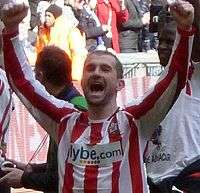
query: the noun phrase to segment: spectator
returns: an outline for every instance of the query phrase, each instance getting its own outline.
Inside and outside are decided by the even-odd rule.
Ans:
[[[200,92],[198,91],[200,83],[200,51],[199,22],[200,16],[199,19],[195,18],[194,23],[198,31],[195,35],[192,51],[191,64],[188,76],[188,81],[185,88],[181,93],[180,96],[175,104],[169,112],[168,115],[155,131],[151,141],[148,142],[148,150],[146,154],[146,162],[150,188],[152,193],[167,193],[172,192],[172,187],[175,186],[183,192],[194,193],[198,193],[200,189],[200,177],[194,174],[200,172],[200,134],[199,130],[200,120],[198,117],[200,113]],[[175,37],[176,25],[171,15],[166,11],[160,15],[159,24],[159,42],[158,51],[162,66],[165,66],[169,60],[173,60],[170,57],[170,51],[174,52],[172,47]],[[194,6],[195,12],[199,13],[200,5],[196,2]]]
[[[148,0],[139,0],[139,2],[141,9],[142,20],[143,26],[141,32],[140,30],[139,43],[139,51],[142,52],[146,52],[151,49],[150,42],[149,24],[150,20],[150,5]]]
[[[107,38],[106,47],[111,48],[112,48],[118,53],[120,52],[119,43],[118,31],[118,27],[120,27],[120,25],[128,20],[128,10],[127,10],[125,5],[124,0],[119,0],[121,1],[115,0],[97,0],[97,2],[96,13],[102,25],[104,25],[108,26],[109,31],[106,34]]]
[[[31,15],[30,20],[30,29],[33,30],[37,25],[38,27],[38,19],[37,8],[40,1],[41,0],[28,0],[30,8]]]
[[[51,4],[51,2],[49,1],[45,1],[41,0],[43,1],[39,1],[37,8],[37,14],[38,20],[37,25],[39,28],[42,24],[43,26],[45,22],[45,14],[46,10]]]
[[[120,40],[119,38],[120,46],[120,51],[123,53],[129,53],[138,52],[139,36],[141,30],[143,26],[141,9],[139,4],[137,0],[126,0],[126,6],[128,10],[129,14],[129,18],[127,22],[122,23],[121,27],[120,28]]]
[[[167,11],[167,8],[161,11],[159,15],[158,30],[158,36],[159,40],[158,49],[158,53],[160,61],[160,63],[162,66],[166,66],[169,60],[172,50],[172,48],[174,43],[176,31],[176,23],[171,15],[169,11]]]
[[[28,0],[29,5],[30,9],[30,27],[29,31],[28,38],[31,44],[31,45],[35,45],[36,39],[36,34],[38,30],[38,27],[42,24],[44,24],[45,16],[45,11],[50,5],[51,4],[57,4],[58,6],[62,6],[62,4],[64,4],[63,0]],[[60,3],[57,3],[58,2]]]
[[[151,128],[159,125],[171,107],[181,90],[185,85],[188,66],[189,54],[189,48],[191,44],[193,31],[192,25],[194,12],[192,5],[184,1],[180,1],[171,7],[179,26],[177,35],[175,51],[169,66],[160,78],[154,89],[150,91],[141,99],[122,110],[118,108],[116,100],[117,94],[124,86],[122,65],[115,55],[106,51],[96,51],[88,55],[85,62],[81,85],[88,104],[88,112],[79,112],[72,107],[72,105],[64,101],[59,100],[48,94],[34,78],[25,56],[22,48],[19,43],[17,35],[17,25],[26,14],[28,8],[22,4],[14,4],[5,5],[3,11],[3,20],[5,25],[4,34],[4,40],[5,66],[10,79],[10,82],[23,103],[27,105],[29,111],[33,114],[35,118],[48,132],[58,143],[59,187],[59,192],[71,192],[74,190],[81,192],[119,192],[140,193],[147,192],[147,187],[146,183],[142,157],[145,143],[152,132]],[[0,180],[0,183],[6,183],[8,174]],[[16,183],[14,187],[19,185]]]
[[[78,27],[81,31],[85,33],[86,37],[86,47],[89,52],[93,51],[98,48],[99,45],[104,45],[103,39],[102,38],[108,31],[109,30],[105,27],[107,26],[101,26],[101,25],[94,11],[93,11],[90,6],[93,0],[91,0],[87,3],[83,0],[82,1],[76,0],[74,6],[74,12],[76,17],[79,22]],[[100,37],[101,39],[101,40],[99,39]]]
[[[75,20],[74,16],[71,9],[67,9],[69,8],[64,4],[64,0],[40,0],[40,2],[38,4],[37,9],[37,13],[39,20],[39,25],[40,25],[44,24],[45,20],[45,12],[48,7],[52,4],[55,4],[61,8],[62,8],[63,12],[63,14],[67,16],[67,19],[70,19],[66,21],[70,22],[69,21],[72,23],[75,22],[75,25],[77,25],[77,20]]]
[[[53,45],[57,46],[62,49],[68,54],[72,61],[72,76],[73,80],[80,80],[80,79],[82,75],[82,69],[83,65],[86,55],[85,42],[85,38],[78,29],[74,26],[75,25],[70,23],[70,21],[66,21],[66,16],[62,14],[62,9],[58,6],[54,4],[51,4],[46,11],[45,23],[39,29],[38,39],[36,44],[37,52],[38,53],[42,50],[44,46],[49,45]]]
[[[71,74],[71,62],[69,58],[64,51],[56,47],[52,46],[47,46],[40,52],[37,58],[36,65],[35,64],[36,79],[40,81],[44,86],[47,91],[54,96],[59,99],[65,100],[73,104],[77,109],[82,110],[86,110],[87,106],[86,103],[85,98],[81,96],[77,89],[73,86]],[[13,162],[16,166],[17,169],[10,173],[10,179],[8,179],[8,184],[12,186],[13,181],[20,181],[21,185],[25,188],[32,189],[39,191],[43,191],[46,193],[58,193],[58,177],[57,154],[57,146],[55,141],[51,137],[50,139],[48,152],[47,159],[47,163],[41,164],[32,164],[30,163],[27,165],[13,160]]]

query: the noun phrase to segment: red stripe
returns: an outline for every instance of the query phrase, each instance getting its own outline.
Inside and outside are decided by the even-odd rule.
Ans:
[[[172,58],[172,62],[175,66],[176,71],[177,69],[178,75],[178,85],[177,87],[178,93],[185,87],[186,81],[188,77],[187,77],[189,61],[188,62],[189,57],[189,53],[184,51],[189,49],[189,41],[187,37],[181,37],[180,42],[174,54],[174,57]]]
[[[72,113],[72,109],[64,108],[64,107],[59,109],[58,107],[51,103],[45,98],[39,95],[35,92],[34,88],[29,81],[30,80],[26,80],[24,73],[21,68],[20,64],[16,55],[11,41],[10,40],[11,37],[4,34],[4,50],[5,64],[6,72],[9,72],[16,87],[31,103],[33,106],[45,113],[49,116],[55,121],[59,122],[62,117],[68,113]]]
[[[185,53],[188,48],[188,38],[186,37],[181,37],[180,41],[175,51],[171,61],[172,64],[169,66],[169,70],[165,78],[155,85],[154,90],[151,94],[147,96],[139,105],[135,105],[127,108],[126,110],[133,115],[135,119],[138,119],[151,109],[152,109],[156,102],[159,98],[165,91],[171,82],[177,72],[178,74],[178,83],[175,96],[174,99],[176,99],[176,98],[180,92],[184,87],[186,82],[186,78],[188,63],[188,53]]]
[[[74,184],[73,173],[74,172],[73,169],[73,165],[71,163],[67,163],[65,169],[64,183],[62,193],[73,193],[73,188]]]
[[[98,166],[94,165],[95,166],[86,166],[85,170],[84,183],[84,189],[86,193],[97,193],[97,182],[98,170]]]
[[[191,66],[189,67],[188,76],[188,81],[186,83],[186,94],[190,95],[191,97],[192,93],[191,87],[189,81],[189,79],[190,81],[194,72],[194,66],[191,62]]]
[[[187,93],[190,97],[192,93],[191,90],[190,84],[187,80],[186,85],[186,95]]]
[[[84,189],[86,193],[95,193],[97,192],[97,188],[98,166],[96,165],[94,166],[86,166],[85,168],[84,185]],[[101,129],[102,131],[102,123],[95,123],[91,124],[90,144],[93,145],[94,145],[98,143],[102,140]]]
[[[138,134],[138,130],[136,126],[132,120],[132,117],[129,117],[129,122],[131,130],[130,136],[129,139],[130,144],[129,145],[129,162],[131,178],[132,183],[132,187],[133,193],[143,193],[143,183],[141,163],[140,156],[140,152]]]
[[[112,192],[110,193],[119,193],[119,184],[120,170],[121,161],[119,161],[114,163],[113,164],[112,179]]]
[[[87,114],[85,111],[83,114],[82,112],[79,118],[77,118],[74,128],[73,126],[73,128],[71,136],[71,143],[74,143],[80,136],[87,127],[88,126],[88,122],[86,118],[87,118],[86,114]],[[73,191],[74,181],[73,174],[74,170],[73,169],[73,165],[67,162],[66,167],[64,179],[65,180],[64,182],[63,193],[72,193]],[[61,123],[59,135],[59,139],[61,138],[66,128],[67,123],[67,119],[66,119]]]
[[[119,193],[119,185],[120,169],[121,161],[117,161],[119,162],[115,162],[113,163],[112,178],[112,192],[110,193]],[[115,125],[115,127],[117,127],[115,131],[111,133],[111,131],[110,133],[108,128],[109,135],[109,139],[110,143],[118,141],[121,141],[122,140],[120,132],[117,121],[117,119],[116,114],[113,118],[112,123],[116,124]]]
[[[57,130],[57,135],[58,137],[57,136],[58,141],[58,145],[66,129],[67,123],[70,117],[67,117],[61,121],[59,125],[58,132]]]
[[[77,119],[74,127],[73,128],[71,138],[72,143],[74,143],[83,133],[88,126],[88,119],[87,117],[88,113],[86,112],[82,112],[78,119]]]

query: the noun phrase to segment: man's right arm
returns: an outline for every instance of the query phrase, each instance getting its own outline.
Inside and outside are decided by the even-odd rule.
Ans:
[[[73,106],[66,102],[57,99],[49,94],[41,84],[35,78],[30,65],[28,61],[24,51],[18,37],[18,25],[15,23],[19,23],[20,19],[22,19],[25,14],[26,8],[23,4],[13,4],[13,5],[5,9],[3,13],[3,20],[6,27],[3,32],[3,40],[4,48],[3,46],[6,73],[12,88],[23,103],[34,117],[45,130],[56,140],[56,129],[62,117],[74,111]]]

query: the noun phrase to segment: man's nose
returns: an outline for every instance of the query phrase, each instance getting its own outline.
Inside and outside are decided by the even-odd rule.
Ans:
[[[101,69],[98,67],[96,67],[94,73],[98,75],[101,74]]]

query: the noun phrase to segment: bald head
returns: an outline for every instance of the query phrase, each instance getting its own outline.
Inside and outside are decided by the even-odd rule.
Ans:
[[[87,59],[86,57],[85,63],[87,63],[88,59],[91,59],[89,58],[95,55],[96,57],[103,56],[103,55],[112,57],[115,62],[116,66],[117,76],[120,80],[121,79],[123,78],[123,68],[122,64],[117,57],[117,56],[108,51],[100,50],[96,50],[88,54]]]

